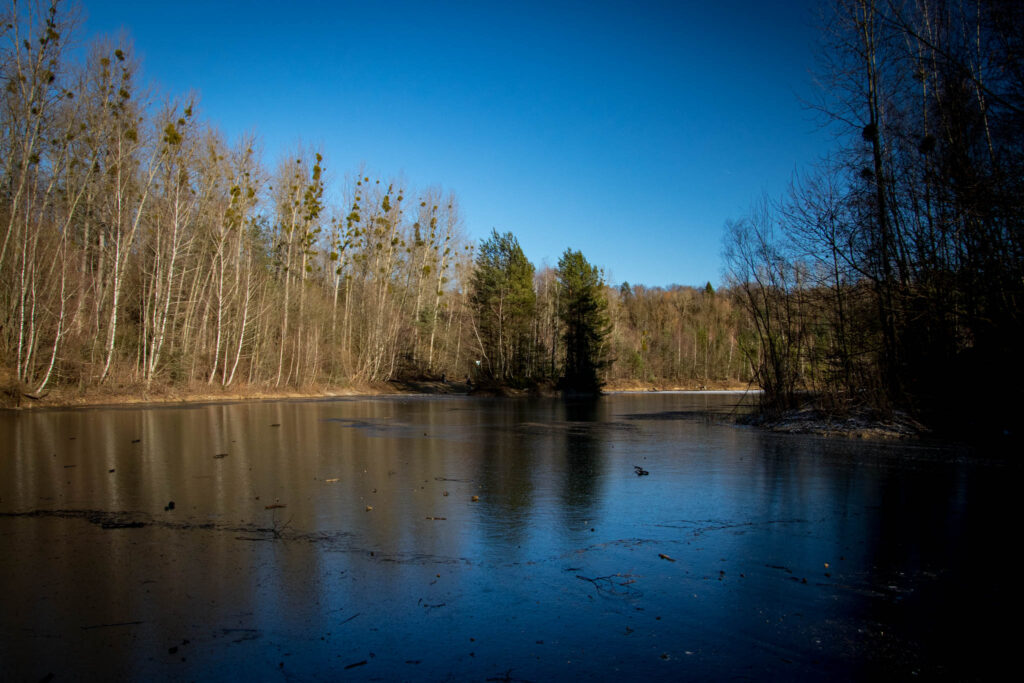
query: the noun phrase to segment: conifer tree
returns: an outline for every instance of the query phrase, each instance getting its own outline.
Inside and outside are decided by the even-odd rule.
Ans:
[[[581,252],[567,249],[559,260],[558,271],[560,320],[563,326],[563,341],[565,348],[565,359],[561,382],[563,389],[580,392],[598,392],[603,384],[599,374],[608,364],[606,356],[606,341],[610,327],[603,282],[599,270],[587,262]]]
[[[517,240],[511,232],[499,235],[495,229],[490,238],[481,243],[471,283],[471,303],[473,307],[478,340],[485,365],[483,370],[492,379],[501,382],[520,383],[529,377],[532,366],[530,360],[531,328],[535,312],[536,296],[533,286],[534,267],[526,258]]]

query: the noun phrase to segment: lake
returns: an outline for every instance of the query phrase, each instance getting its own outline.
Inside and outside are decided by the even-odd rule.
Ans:
[[[360,680],[752,679],[985,678],[1010,659],[1013,630],[998,623],[1020,605],[1011,504],[1022,470],[1017,460],[949,447],[909,442],[873,442],[768,433],[730,423],[743,398],[736,394],[611,394],[594,401],[452,397],[400,397],[0,412],[0,677],[6,680],[225,680],[229,679]]]

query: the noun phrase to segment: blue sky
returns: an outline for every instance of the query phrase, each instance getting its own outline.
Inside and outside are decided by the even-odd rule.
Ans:
[[[486,238],[492,228],[513,232],[535,265],[554,265],[566,247],[582,250],[589,261],[605,269],[611,281],[661,286],[721,281],[721,229],[726,219],[739,217],[762,192],[779,195],[795,170],[815,161],[828,148],[829,136],[798,100],[810,96],[815,36],[811,0],[784,3],[731,0],[712,2],[293,2],[181,0],[172,3],[83,0],[84,36],[128,34],[143,62],[143,80],[172,96],[194,90],[200,97],[200,113],[232,139],[249,130],[260,135],[268,167],[301,144],[320,148],[335,187],[361,166],[385,179],[400,177],[417,190],[436,184],[457,193],[470,239]]]

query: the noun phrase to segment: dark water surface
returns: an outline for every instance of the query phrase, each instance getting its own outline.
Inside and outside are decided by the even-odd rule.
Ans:
[[[295,679],[472,680],[807,678],[984,678],[1007,660],[1016,631],[997,622],[1019,614],[1016,514],[1008,511],[1022,471],[1016,461],[932,446],[770,434],[718,422],[739,400],[735,394],[609,395],[593,403],[552,399],[396,398],[0,413],[0,679],[11,680]]]

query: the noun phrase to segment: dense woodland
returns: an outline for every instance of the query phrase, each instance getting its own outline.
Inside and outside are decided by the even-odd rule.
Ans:
[[[1015,434],[1022,372],[1019,349],[1024,329],[1024,203],[1024,5],[1017,0],[839,0],[827,18],[819,77],[827,97],[818,106],[838,136],[834,153],[822,164],[799,175],[784,198],[765,201],[727,228],[727,259],[732,285],[755,326],[762,362],[757,367],[757,382],[765,388],[765,408],[780,412],[814,399],[823,408],[837,412],[865,404],[883,413],[901,408],[939,427],[959,426],[972,433]]]
[[[89,46],[86,59],[71,58],[74,7],[60,3],[21,2],[8,6],[2,19],[0,138],[0,379],[9,401],[43,396],[55,386],[66,392],[157,392],[169,388],[309,389],[411,377],[445,377],[520,386],[556,385],[587,391],[613,379],[680,385],[749,381],[760,361],[754,326],[727,294],[710,288],[609,286],[581,253],[568,248],[556,268],[537,269],[525,259],[514,235],[494,233],[478,246],[468,241],[456,194],[355,170],[339,180],[317,150],[298,148],[268,168],[255,138],[229,139],[201,118],[199,103],[186,97],[159,97],[137,79],[139,67],[127,45],[102,41]]]

